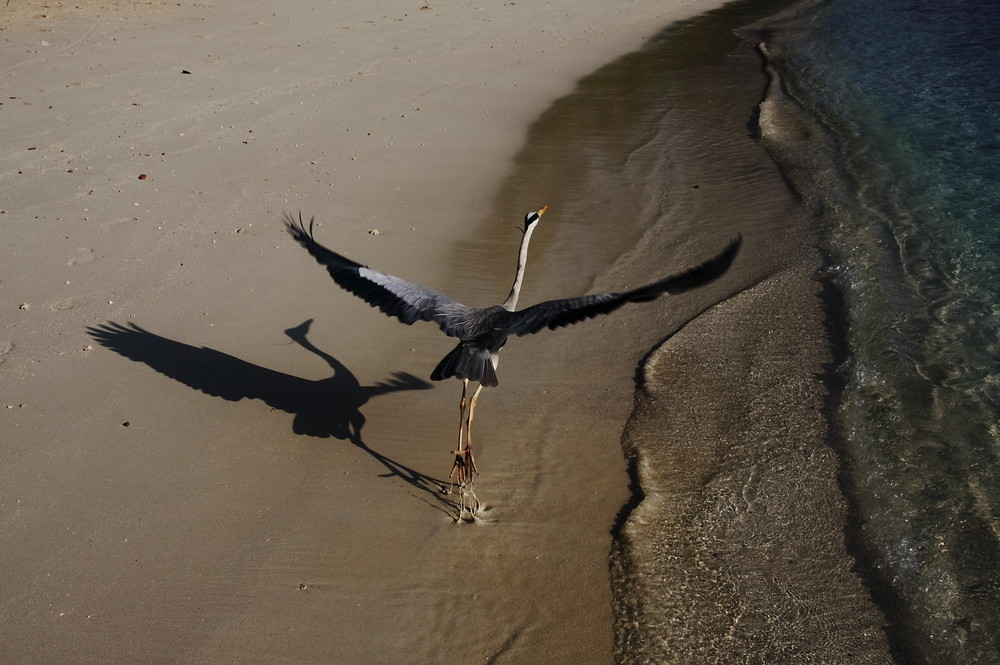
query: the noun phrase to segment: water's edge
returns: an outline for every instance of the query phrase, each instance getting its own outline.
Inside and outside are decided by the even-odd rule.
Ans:
[[[749,135],[765,160],[782,168],[757,177],[770,192],[769,177],[780,179],[796,202],[781,221],[767,218],[777,211],[765,208],[745,214],[740,227],[774,233],[766,250],[782,257],[774,275],[724,301],[657,345],[643,363],[634,409],[621,440],[630,465],[634,497],[617,526],[611,564],[616,607],[616,658],[620,663],[745,661],[750,662],[890,662],[901,655],[899,641],[883,630],[885,603],[872,601],[879,596],[852,537],[854,517],[828,417],[837,393],[835,368],[845,357],[838,294],[821,276],[824,260],[816,248],[819,209],[815,200],[796,186],[796,170],[817,168],[804,149],[815,132],[785,107],[795,103],[784,94],[781,79],[765,59],[766,87],[757,109],[747,109]],[[748,52],[765,36],[765,23],[740,31]],[[761,261],[751,245],[749,261]],[[808,11],[808,6],[798,5],[789,12]]]
[[[829,190],[820,192],[816,174],[836,168],[836,163],[821,156],[840,154],[827,128],[823,127],[819,118],[803,109],[782,78],[781,40],[776,36],[790,24],[793,30],[801,27],[820,4],[818,0],[803,0],[787,11],[748,27],[743,33],[744,37],[756,43],[769,79],[769,85],[760,111],[761,144],[778,164],[788,181],[817,220],[828,217],[836,206],[831,202]],[[841,461],[837,480],[848,509],[844,529],[846,548],[855,561],[855,571],[867,588],[872,600],[883,616],[883,627],[895,662],[918,663],[925,661],[908,640],[900,619],[903,604],[896,590],[879,573],[863,536],[862,510],[858,502],[857,480],[851,472],[836,412],[845,397],[846,382],[841,369],[850,357],[848,308],[843,291],[832,276],[833,261],[825,247],[827,243],[819,239],[824,264],[816,277],[822,284],[826,309],[826,326],[833,362],[823,378],[828,391],[824,413],[828,430],[827,443]],[[821,225],[816,232],[824,233]]]
[[[836,329],[845,353],[830,375],[829,441],[841,460],[841,485],[850,505],[846,539],[871,594],[883,612],[895,659],[906,663],[995,662],[997,655],[997,477],[997,321],[997,175],[995,156],[996,117],[989,104],[997,54],[994,36],[1000,15],[992,6],[973,12],[973,4],[879,3],[840,0],[802,3],[798,11],[763,24],[755,35],[775,82],[772,108],[761,107],[762,142],[819,221],[819,240],[826,253],[823,278],[840,305]]]

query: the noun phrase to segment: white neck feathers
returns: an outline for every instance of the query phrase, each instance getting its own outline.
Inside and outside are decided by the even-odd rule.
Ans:
[[[519,251],[517,269],[514,281],[510,292],[506,300],[501,306],[508,311],[514,311],[519,295],[526,266],[528,251],[528,247],[532,233],[537,225],[532,223],[526,230],[523,235]]]

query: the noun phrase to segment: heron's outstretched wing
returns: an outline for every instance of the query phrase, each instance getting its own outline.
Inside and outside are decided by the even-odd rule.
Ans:
[[[335,282],[343,288],[361,298],[374,307],[408,325],[420,320],[433,321],[448,335],[465,339],[476,336],[481,328],[479,310],[468,307],[448,297],[400,278],[373,270],[336,253],[320,244],[313,238],[313,220],[307,230],[300,215],[298,220],[286,213],[284,220],[289,233],[321,264],[325,266]]]
[[[502,317],[496,324],[497,330],[510,334],[519,335],[533,334],[546,327],[550,329],[566,326],[600,315],[609,313],[629,302],[640,302],[652,300],[664,293],[679,293],[709,283],[726,272],[731,264],[741,244],[739,236],[720,254],[696,267],[679,274],[671,276],[657,282],[626,292],[590,295],[574,298],[546,301]]]

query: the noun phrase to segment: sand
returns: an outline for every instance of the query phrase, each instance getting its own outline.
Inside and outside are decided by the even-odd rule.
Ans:
[[[636,277],[603,272],[629,240],[561,254],[580,212],[558,187],[563,171],[583,168],[544,143],[556,129],[525,146],[526,130],[583,76],[642,44],[666,24],[721,4],[714,1],[419,3],[110,2],[72,3],[11,0],[0,24],[0,88],[4,138],[0,164],[0,540],[0,653],[14,663],[216,662],[611,662],[613,635],[608,564],[612,525],[630,493],[619,438],[632,407],[632,375],[649,339],[617,344],[637,315],[511,345],[500,367],[501,388],[484,396],[477,414],[483,514],[476,524],[455,524],[452,498],[441,494],[457,423],[458,383],[429,386],[424,380],[451,343],[430,325],[403,328],[339,291],[281,230],[285,210],[318,216],[318,239],[353,258],[476,304],[493,303],[507,294],[522,213],[549,203],[553,231],[536,233],[537,266],[530,268],[524,302],[625,284]],[[695,260],[729,231],[720,228],[700,245],[673,245],[677,261]],[[521,190],[513,184],[527,159],[542,175]],[[692,315],[710,303],[692,300],[680,308]]]
[[[746,27],[751,18],[732,6],[718,13],[716,32],[739,30],[745,40],[719,38],[720,46],[700,63],[684,67],[683,72],[705,86],[676,94],[667,123],[674,128],[668,152],[681,164],[670,180],[670,192],[701,192],[681,200],[660,233],[691,237],[716,232],[715,226],[742,228],[746,238],[744,252],[728,275],[704,291],[740,290],[717,296],[711,309],[677,324],[665,316],[659,329],[672,331],[644,357],[634,409],[622,439],[632,465],[637,499],[618,532],[612,557],[617,627],[616,656],[627,663],[890,663],[895,654],[884,630],[885,620],[852,555],[849,508],[839,483],[843,471],[828,419],[835,402],[836,371],[846,349],[835,344],[838,312],[834,288],[825,282],[819,235],[824,223],[822,206],[789,186],[799,173],[828,165],[811,163],[804,137],[817,131],[795,114],[772,67],[766,88],[750,83],[761,71],[754,47],[775,23]],[[664,252],[647,240],[618,263],[621,270],[636,271]],[[707,43],[713,21],[699,20],[689,31]],[[758,109],[746,133],[749,108]]]

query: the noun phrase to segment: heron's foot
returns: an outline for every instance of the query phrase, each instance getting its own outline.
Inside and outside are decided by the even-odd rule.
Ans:
[[[481,503],[475,493],[473,482],[475,477],[479,473],[470,447],[460,451],[452,451],[455,456],[455,460],[450,475],[452,483],[449,493],[453,492],[454,484],[458,483],[460,513],[457,521],[462,521],[466,519],[473,520],[481,507]]]
[[[459,485],[459,506],[460,508],[457,522],[466,521],[474,521],[479,511],[481,504],[476,494],[472,483],[464,483]]]

